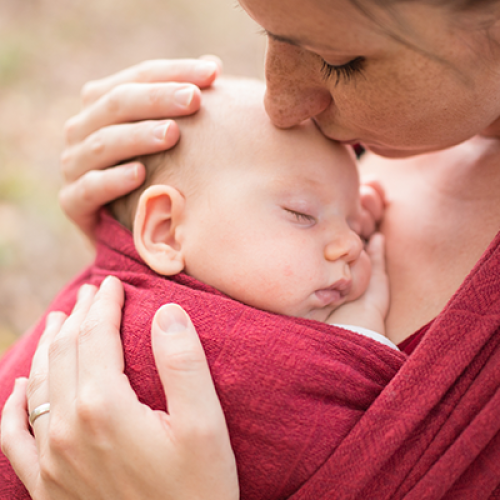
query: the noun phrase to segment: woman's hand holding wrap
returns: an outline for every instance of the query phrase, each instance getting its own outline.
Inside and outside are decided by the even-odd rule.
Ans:
[[[24,379],[18,380],[14,391],[4,408],[1,431],[2,448],[34,500],[202,499],[233,500],[239,497],[236,467],[223,414],[211,378],[201,344],[189,318],[181,308],[175,305],[163,306],[156,315],[152,327],[152,341],[158,370],[168,396],[169,413],[154,411],[139,402],[123,372],[124,364],[119,332],[123,299],[123,288],[118,280],[108,277],[98,291],[90,285],[83,286],[72,314],[67,318],[61,313],[52,313],[34,358],[29,383]],[[35,439],[29,431],[27,412],[50,401],[50,413],[42,415],[34,422]]]
[[[65,147],[61,159],[65,185],[60,192],[60,202],[65,212],[92,241],[99,208],[111,201],[139,187],[145,179],[144,167],[138,162],[125,163],[112,169],[108,168],[140,155],[156,153],[173,147],[179,139],[179,130],[175,123],[167,119],[194,113],[200,108],[200,89],[210,86],[220,72],[220,62],[215,57],[196,60],[155,60],[142,63],[103,79],[88,83],[82,90],[83,110],[67,122],[65,133]]]

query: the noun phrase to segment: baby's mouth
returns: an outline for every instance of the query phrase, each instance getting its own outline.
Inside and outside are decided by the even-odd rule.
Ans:
[[[322,308],[329,305],[339,305],[345,301],[345,297],[349,294],[352,284],[351,280],[342,279],[336,282],[328,288],[316,290],[315,294],[322,304]]]

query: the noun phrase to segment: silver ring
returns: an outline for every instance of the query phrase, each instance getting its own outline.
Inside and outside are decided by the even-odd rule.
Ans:
[[[41,416],[50,412],[50,403],[44,403],[33,410],[29,415],[29,422],[32,427],[33,427],[35,420]]]

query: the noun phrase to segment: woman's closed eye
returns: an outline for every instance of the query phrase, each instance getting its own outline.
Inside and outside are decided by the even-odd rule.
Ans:
[[[309,225],[307,226],[313,225],[316,221],[316,220],[313,216],[296,211],[291,209],[285,208],[284,207],[285,212],[291,215],[291,216],[295,222],[297,222],[302,225]]]
[[[336,77],[336,81],[335,85],[338,85],[341,79],[346,83],[348,83],[356,73],[361,73],[364,68],[364,64],[365,60],[364,57],[358,57],[345,64],[341,65],[332,65],[323,60],[321,70],[326,81],[334,76]]]

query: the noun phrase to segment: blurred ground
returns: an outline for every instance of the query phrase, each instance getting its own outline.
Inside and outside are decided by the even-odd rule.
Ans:
[[[61,287],[92,259],[92,252],[78,232],[64,217],[58,206],[57,193],[60,185],[59,159],[64,121],[79,110],[79,90],[86,81],[102,77],[145,59],[160,58],[195,57],[212,52],[223,58],[226,73],[262,77],[264,37],[257,35],[258,27],[231,0],[3,0],[0,4],[0,352],[35,322]]]

